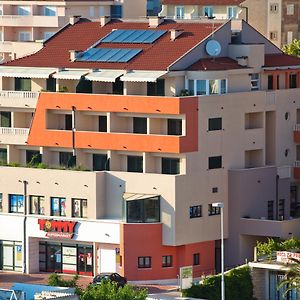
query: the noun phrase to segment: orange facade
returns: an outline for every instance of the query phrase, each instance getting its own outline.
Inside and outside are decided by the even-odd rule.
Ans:
[[[110,95],[80,94],[54,93],[41,93],[38,102],[28,140],[28,145],[41,146],[72,148],[72,132],[65,130],[57,130],[47,129],[46,121],[47,117],[47,111],[52,110],[66,112],[72,111],[72,107],[75,107],[76,111],[91,112],[109,112],[133,114],[170,115],[186,115],[186,136],[157,135],[155,134],[148,135],[144,134],[122,133],[110,133],[90,131],[76,131],[74,135],[75,144],[75,148],[86,149],[116,150],[129,151],[152,152],[177,153],[192,152],[198,150],[198,102],[196,97],[177,98],[175,97],[161,97]]]
[[[170,279],[176,279],[179,274],[179,268],[185,266],[193,266],[193,254],[199,253],[200,259],[199,265],[195,266],[198,275],[214,273],[215,265],[215,241],[196,243],[179,246],[164,246],[162,239],[162,224],[158,223],[153,224],[121,224],[121,237],[120,254],[122,258],[122,263],[121,272],[129,280],[147,280]],[[138,268],[138,257],[142,257],[145,256],[151,256],[151,268]],[[162,267],[162,256],[169,256],[172,255],[172,267]]]

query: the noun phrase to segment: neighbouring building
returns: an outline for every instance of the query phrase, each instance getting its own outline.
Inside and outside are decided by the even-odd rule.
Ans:
[[[299,12],[300,2],[299,0],[216,0],[162,0],[162,10],[159,15],[166,16],[177,19],[184,19],[197,20],[205,17],[219,19],[242,19],[246,20],[261,33],[278,46],[291,43],[295,38],[300,39],[300,31],[299,26],[300,16]]]
[[[0,67],[0,150],[0,200],[0,265],[3,270],[74,273],[92,275],[99,272],[118,271],[130,280],[175,280],[182,266],[193,266],[195,277],[214,272],[219,265],[220,249],[220,210],[211,205],[215,202],[224,202],[226,266],[231,266],[252,259],[252,250],[258,240],[265,240],[267,236],[280,237],[300,234],[299,155],[300,89],[300,60],[285,54],[244,21],[214,22],[207,20],[199,22],[176,21],[157,17],[136,21],[123,21],[102,17],[98,23],[80,19],[74,24],[70,24],[46,41],[43,48],[34,54],[6,63]]]
[[[93,1],[80,1],[70,0],[54,1],[50,0],[46,1],[28,1],[20,0],[10,1],[1,1],[0,6],[0,58],[2,62],[20,57],[28,54],[32,54],[43,47],[43,42],[69,23],[74,23],[77,15],[78,16],[95,20],[102,16],[110,16],[114,18],[134,18],[145,17],[147,12],[146,9],[147,4],[146,0],[126,0],[122,1],[116,0],[103,1],[99,0]]]

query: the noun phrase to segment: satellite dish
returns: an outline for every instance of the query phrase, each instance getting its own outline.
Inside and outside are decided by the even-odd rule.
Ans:
[[[206,50],[207,54],[214,57],[220,55],[221,51],[221,46],[219,42],[215,40],[211,39],[213,40],[209,40],[206,44]]]

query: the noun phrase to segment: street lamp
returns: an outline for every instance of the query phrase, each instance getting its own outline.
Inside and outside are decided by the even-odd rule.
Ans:
[[[212,203],[212,207],[220,208],[221,218],[221,299],[224,300],[225,300],[225,289],[224,270],[224,219],[223,215],[224,203],[220,202],[216,202],[218,203]]]

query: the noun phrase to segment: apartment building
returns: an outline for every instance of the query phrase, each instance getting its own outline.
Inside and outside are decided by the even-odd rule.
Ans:
[[[246,20],[261,33],[279,47],[285,44],[289,44],[295,39],[299,39],[299,10],[300,0],[224,0],[220,1],[214,0],[191,0],[187,1],[177,0],[162,0],[162,10],[160,13],[161,16],[166,16],[177,19],[200,19],[205,17],[219,19],[242,19]]]
[[[145,17],[147,12],[146,10],[147,4],[146,0],[114,0],[102,1],[104,0],[88,1],[50,1],[12,1],[1,1],[0,8],[0,54],[2,58],[2,62],[20,57],[28,54],[32,54],[43,47],[43,42],[48,39],[56,32],[68,24],[69,22],[74,23],[74,16],[79,16],[90,19],[95,20],[102,16],[110,16],[114,18],[134,18]]]
[[[0,236],[0,265],[3,270],[25,271],[30,273],[42,271],[91,275],[99,272],[118,271],[130,280],[175,280],[182,266],[193,266],[195,277],[214,272],[218,265],[220,232],[220,210],[211,205],[215,202],[224,202],[226,249],[226,266],[238,264],[252,258],[252,250],[257,240],[264,240],[267,236],[280,237],[299,234],[299,149],[300,95],[300,60],[286,55],[245,22],[182,22],[156,17],[134,22],[113,20],[104,17],[98,22],[91,22],[81,19],[57,33],[37,53],[6,63],[0,67],[0,149],[1,165],[0,170],[1,203],[0,222]]]

